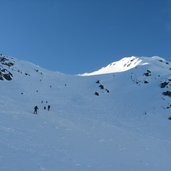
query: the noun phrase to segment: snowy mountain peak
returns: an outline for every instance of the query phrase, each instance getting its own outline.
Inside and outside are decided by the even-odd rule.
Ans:
[[[162,58],[157,56],[149,57],[139,57],[134,56],[130,57],[125,57],[118,61],[112,63],[96,71],[89,73],[85,73],[80,75],[85,76],[97,75],[113,73],[122,72],[129,70],[138,66],[138,65],[142,65],[153,64],[157,62],[157,63],[163,61],[164,63],[165,59]]]

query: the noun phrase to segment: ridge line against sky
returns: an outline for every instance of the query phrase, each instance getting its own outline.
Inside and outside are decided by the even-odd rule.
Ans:
[[[120,59],[126,56],[160,56],[168,60],[171,60],[171,50],[170,46],[171,42],[171,0],[157,0],[153,1],[145,0],[122,0],[118,1],[106,0],[82,0],[84,1],[75,0],[71,1],[67,0],[14,0],[1,0],[0,3],[1,8],[0,13],[0,22],[1,20],[0,35],[1,39],[0,43],[1,53],[16,57],[16,58],[30,61],[43,67],[51,70],[58,71],[69,74],[75,74],[94,71],[112,62]]]

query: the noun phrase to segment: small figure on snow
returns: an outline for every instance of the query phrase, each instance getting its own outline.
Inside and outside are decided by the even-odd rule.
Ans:
[[[48,105],[48,111],[50,111],[50,107],[52,106]]]
[[[38,108],[38,106],[35,106],[34,109],[34,114],[37,114]]]

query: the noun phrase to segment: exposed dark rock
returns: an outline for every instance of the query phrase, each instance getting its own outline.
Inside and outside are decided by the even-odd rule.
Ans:
[[[11,74],[8,70],[4,69],[0,69],[0,80],[4,80],[5,79],[9,81],[13,79],[11,78],[13,77],[12,72]]]
[[[130,63],[126,65],[128,66],[126,67],[128,67],[132,64]]]
[[[99,88],[104,89],[104,86],[102,84],[98,86],[101,87]]]
[[[0,63],[9,67],[13,66],[15,64],[13,62],[9,61],[10,60],[4,57],[0,57]]]
[[[26,73],[25,74],[26,76],[30,76],[30,74]]]
[[[12,80],[11,75],[9,74],[3,74],[3,77],[7,80],[9,81]]]
[[[105,89],[108,94],[109,92],[109,90],[107,89]]]
[[[163,60],[159,60],[159,62],[163,62]]]
[[[4,80],[1,74],[0,76],[0,80]]]
[[[13,66],[15,64],[11,62],[7,62],[3,63],[3,64],[9,67]]]
[[[151,72],[152,71],[148,70],[143,74],[146,76],[151,76]]]
[[[99,96],[99,93],[97,92],[94,93],[96,94],[94,95]]]
[[[163,95],[171,97],[171,91],[167,91],[162,93]]]
[[[169,83],[170,82],[162,82],[160,85],[161,88],[165,88]]]

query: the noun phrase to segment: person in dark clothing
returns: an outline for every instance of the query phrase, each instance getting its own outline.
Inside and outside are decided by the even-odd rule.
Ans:
[[[38,108],[38,106],[35,106],[34,109],[34,114],[37,114]]]
[[[46,106],[44,106],[44,110],[46,110]]]
[[[50,107],[52,106],[48,105],[48,111],[50,111]]]

